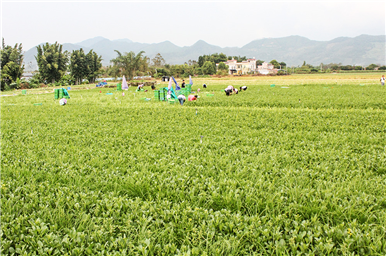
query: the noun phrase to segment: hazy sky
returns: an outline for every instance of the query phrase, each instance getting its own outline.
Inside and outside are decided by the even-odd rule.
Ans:
[[[1,0],[1,33],[7,46],[22,43],[25,51],[43,42],[75,43],[98,36],[102,36],[111,40],[127,38],[135,42],[146,43],[157,43],[165,41],[169,41],[179,46],[189,46],[200,40],[222,47],[241,47],[256,39],[271,37],[283,37],[293,35],[298,35],[306,37],[312,40],[327,41],[341,36],[354,37],[364,34],[373,35],[385,35],[386,0],[370,1],[238,1],[92,1],[7,1]]]

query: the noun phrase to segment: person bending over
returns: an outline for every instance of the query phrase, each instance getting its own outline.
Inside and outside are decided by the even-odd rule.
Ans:
[[[137,88],[137,91],[140,91],[144,86],[144,84],[139,84]]]
[[[224,90],[227,96],[229,96],[233,93],[234,89],[234,87],[230,85]]]
[[[197,100],[198,96],[199,95],[189,95],[188,97],[188,101],[193,101]]]
[[[176,98],[179,100],[180,104],[180,105],[184,105],[182,104],[186,101],[186,97],[185,96],[181,94],[182,95],[180,95]]]
[[[241,87],[240,88],[240,92],[241,90],[245,91],[247,88],[247,86],[243,86]]]

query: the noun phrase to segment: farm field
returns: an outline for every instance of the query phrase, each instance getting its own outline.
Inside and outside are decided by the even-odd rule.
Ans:
[[[72,86],[67,106],[60,106],[50,88],[30,90],[23,96],[20,91],[0,93],[16,96],[1,97],[1,254],[6,255],[386,255],[386,88],[379,85],[379,74],[357,74],[295,75],[281,77],[254,77],[194,78],[192,90],[201,89],[198,102],[187,102],[183,105],[154,101],[153,92],[137,92],[131,87],[124,95],[113,88],[95,88],[76,90],[86,86]],[[229,85],[249,87],[247,91],[228,97],[220,90]],[[207,89],[202,88],[203,83],[208,85]]]

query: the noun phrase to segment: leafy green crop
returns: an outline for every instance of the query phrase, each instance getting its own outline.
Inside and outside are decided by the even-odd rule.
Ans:
[[[345,80],[340,84],[330,77],[323,82],[298,76],[285,78],[255,78],[243,80],[211,80],[207,89],[201,89],[198,102],[187,102],[183,105],[139,100],[144,97],[153,98],[152,92],[134,92],[135,87],[123,93],[111,89],[69,90],[71,98],[66,106],[60,106],[51,93],[38,95],[31,91],[25,96],[1,97],[2,156],[1,161],[1,196],[2,214],[1,253],[7,255],[304,255],[386,255],[386,142],[385,88],[374,84],[366,77],[361,80],[367,86],[361,86],[355,81]],[[248,90],[229,97],[220,91],[230,83],[237,87],[248,84]],[[270,87],[273,79],[277,79],[275,87]],[[206,97],[205,93],[212,93],[214,97]],[[336,75],[340,80],[345,75]]]

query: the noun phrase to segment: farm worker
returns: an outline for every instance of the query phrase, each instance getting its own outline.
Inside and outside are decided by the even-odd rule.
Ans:
[[[144,86],[144,84],[139,84],[137,88],[137,91],[140,91]]]
[[[183,80],[181,86],[181,88],[185,88],[185,80]]]
[[[197,100],[198,96],[199,95],[189,95],[188,97],[188,101],[193,101]]]
[[[186,101],[186,97],[185,96],[181,94],[182,95],[180,95],[176,98],[179,100],[180,104],[180,105],[184,105],[182,104]]]
[[[227,96],[231,95],[234,89],[234,87],[230,85],[224,90]]]
[[[203,84],[203,88],[207,88],[207,85],[205,84]]]
[[[235,94],[238,94],[238,89],[234,88],[236,89],[233,90]]]
[[[200,88],[199,89],[198,87],[197,92],[200,92]]]
[[[386,85],[385,84],[385,77],[383,74],[380,80],[382,86]]]
[[[153,90],[157,89],[156,88],[154,84],[152,85],[151,86],[152,91]]]
[[[245,91],[247,88],[247,86],[243,86],[241,87],[240,88],[240,92],[241,90]]]

